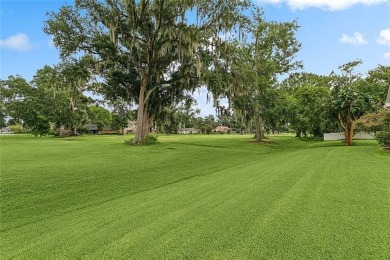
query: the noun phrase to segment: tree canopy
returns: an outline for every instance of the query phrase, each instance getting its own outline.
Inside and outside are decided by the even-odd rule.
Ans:
[[[51,13],[44,30],[53,37],[54,44],[59,47],[63,58],[80,53],[93,57],[94,70],[105,79],[106,89],[112,87],[115,91],[114,97],[119,95],[138,104],[136,143],[141,142],[149,132],[153,121],[163,109],[178,101],[185,96],[186,91],[195,89],[200,83],[203,62],[210,44],[209,39],[213,37],[218,39],[218,34],[234,27],[242,16],[243,9],[248,6],[247,1],[202,0],[172,1],[158,0],[154,1],[108,0],[104,2],[92,0],[76,1],[75,7],[69,6],[63,6],[58,13]],[[189,13],[196,13],[196,21],[190,21],[188,17]],[[112,93],[111,89],[106,93]]]
[[[330,84],[333,87],[332,92],[332,108],[333,112],[338,119],[340,124],[345,132],[346,145],[348,146],[352,145],[352,139],[355,133],[355,121],[367,113],[377,110],[383,103],[382,99],[384,95],[383,88],[379,85],[362,78],[361,74],[355,72],[355,68],[363,62],[359,60],[355,60],[347,63],[339,67],[341,74],[335,74],[331,75],[332,79]]]
[[[20,124],[39,135],[45,135],[54,129],[58,133],[62,128],[74,134],[87,122],[123,130],[128,124],[129,119],[137,120],[134,143],[142,143],[152,130],[174,133],[181,127],[195,127],[211,133],[218,123],[255,133],[256,141],[260,141],[266,132],[283,131],[295,132],[298,137],[309,135],[320,137],[324,132],[344,130],[346,135],[346,144],[351,146],[358,119],[369,113],[375,113],[383,106],[390,81],[390,66],[379,65],[364,76],[355,71],[361,60],[351,61],[339,67],[339,73],[324,75],[295,71],[302,68],[302,63],[296,59],[301,46],[295,36],[299,28],[297,21],[277,22],[265,20],[263,10],[252,5],[250,1],[198,0],[140,0],[76,0],[74,5],[64,5],[56,12],[49,13],[44,29],[46,33],[52,35],[54,44],[60,49],[61,62],[55,66],[46,66],[38,70],[31,83],[16,75],[1,81],[2,94],[0,120],[1,125]],[[199,86],[205,86],[213,98],[217,116],[200,117],[196,102],[191,95]],[[87,89],[103,95],[103,101],[97,102],[84,94]],[[98,103],[109,106],[112,111],[99,107]],[[227,105],[220,100],[225,98],[229,101]],[[281,75],[290,74],[281,81]]]

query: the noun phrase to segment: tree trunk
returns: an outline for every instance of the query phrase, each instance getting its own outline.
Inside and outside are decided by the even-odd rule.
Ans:
[[[143,140],[144,140],[146,136],[150,133],[151,123],[151,121],[148,114],[147,107],[145,106],[143,121],[143,127],[142,132]]]
[[[137,116],[137,125],[134,142],[135,144],[139,144],[144,141],[146,136],[149,134],[150,130],[150,121],[147,109],[147,102],[145,99],[146,92],[146,88],[148,83],[148,79],[149,78],[145,77],[142,83],[139,96],[139,104]]]
[[[347,126],[346,124],[345,131],[345,142],[346,146],[351,146],[352,144],[353,135],[354,129],[353,124],[348,124]]]
[[[256,112],[255,119],[255,127],[256,131],[255,135],[256,139],[256,142],[260,142],[261,141],[263,137],[263,133],[261,127],[262,129],[262,123],[260,115],[257,113]]]
[[[339,121],[345,132],[345,142],[346,146],[351,146],[354,133],[354,121],[349,117],[342,117],[339,113],[338,118],[339,116]]]

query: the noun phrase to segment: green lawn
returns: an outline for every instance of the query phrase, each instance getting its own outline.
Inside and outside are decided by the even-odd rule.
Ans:
[[[1,161],[1,259],[247,259],[390,259],[390,153],[383,152],[375,141],[359,141],[352,147],[345,147],[339,142],[304,142],[289,136],[275,136],[262,145],[252,143],[249,136],[232,135],[204,136],[160,136],[158,145],[143,147],[126,146],[123,141],[130,136],[90,136],[70,138],[38,138],[27,136],[8,135],[0,137]]]

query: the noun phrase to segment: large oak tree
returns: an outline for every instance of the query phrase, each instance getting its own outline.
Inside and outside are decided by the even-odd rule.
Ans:
[[[110,83],[108,87],[112,86],[127,95],[127,99],[138,104],[137,127],[135,142],[140,144],[148,134],[153,120],[161,111],[165,107],[170,105],[183,95],[185,91],[194,89],[200,84],[200,80],[204,55],[210,50],[207,46],[216,42],[210,43],[209,39],[218,37],[221,32],[233,28],[247,5],[246,1],[238,0],[227,1],[223,0],[157,0],[153,1],[145,0],[108,0],[104,1],[88,0],[77,0],[74,7],[65,5],[56,13],[51,13],[44,29],[46,33],[52,35],[56,46],[60,48],[62,58],[81,53],[94,57],[97,72]]]

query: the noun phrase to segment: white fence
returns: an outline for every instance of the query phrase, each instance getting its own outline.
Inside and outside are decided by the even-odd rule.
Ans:
[[[342,133],[324,133],[324,141],[328,141],[343,140],[345,139],[345,135],[344,132],[340,132]],[[358,140],[370,140],[375,139],[375,135],[373,133],[361,132],[357,132],[353,137],[353,139]]]

